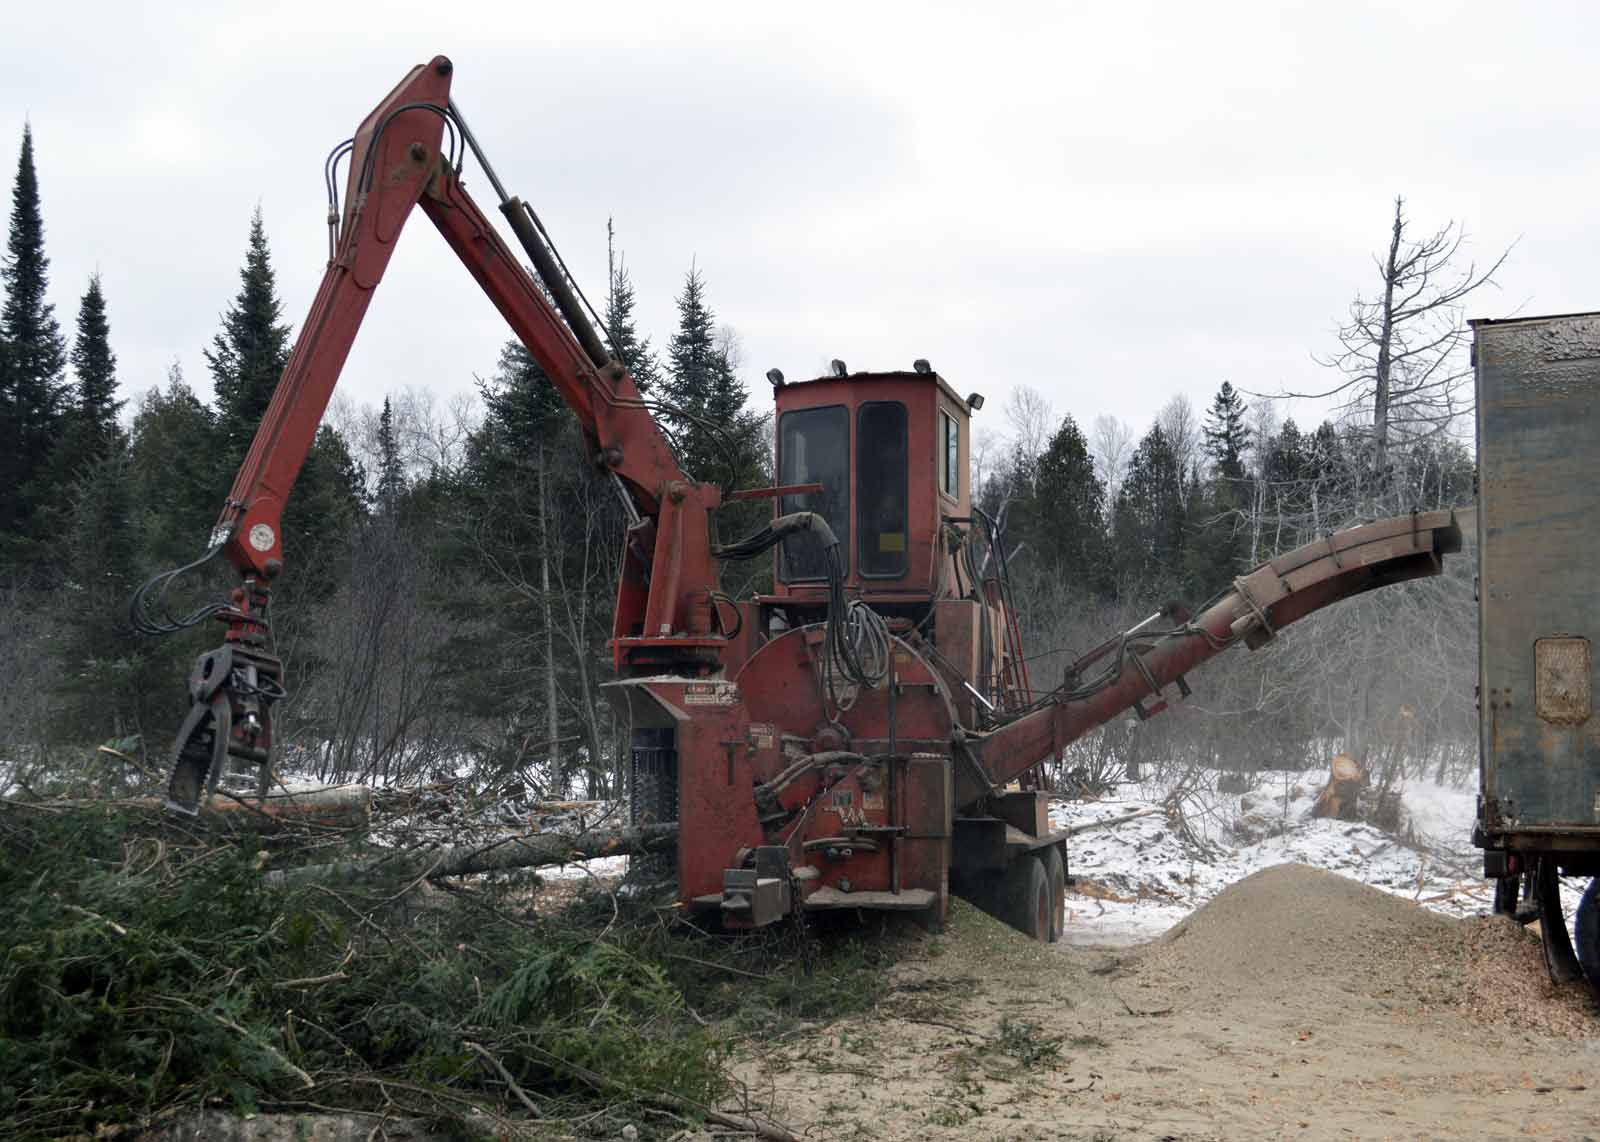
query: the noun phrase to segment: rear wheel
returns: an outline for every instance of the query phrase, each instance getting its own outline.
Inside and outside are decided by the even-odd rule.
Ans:
[[[1047,875],[1050,909],[1049,942],[1057,942],[1063,938],[1065,923],[1066,864],[1059,845],[1051,845],[1042,852]]]
[[[1031,938],[1043,943],[1051,939],[1051,915],[1049,878],[1044,861],[1031,854],[1013,862],[1006,871],[1004,884],[1005,918],[1010,925]]]
[[[1546,965],[1552,980],[1559,984],[1573,982],[1583,977],[1584,973],[1575,954],[1560,896],[1560,879],[1556,856],[1546,853],[1539,858],[1535,880],[1540,916],[1541,941]]]

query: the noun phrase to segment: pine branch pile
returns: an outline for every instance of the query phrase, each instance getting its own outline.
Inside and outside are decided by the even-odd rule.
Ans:
[[[140,814],[63,812],[7,800],[0,804],[0,924],[8,943],[0,958],[0,1117],[19,1138],[102,1137],[211,1104],[240,1111],[309,1109],[374,1110],[431,1122],[464,1136],[514,1136],[531,1128],[610,1136],[631,1121],[648,1137],[706,1117],[727,1088],[719,1041],[688,1009],[657,919],[617,917],[609,900],[562,919],[521,915],[489,885],[457,886],[425,908],[412,906],[407,882],[273,889],[263,885],[260,841],[158,828]]]

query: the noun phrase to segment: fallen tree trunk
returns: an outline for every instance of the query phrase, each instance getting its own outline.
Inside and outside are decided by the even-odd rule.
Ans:
[[[668,849],[675,844],[678,831],[676,822],[576,835],[551,833],[523,835],[477,844],[407,850],[368,861],[302,867],[268,872],[263,881],[271,886],[284,886],[308,883],[349,883],[382,878],[414,880],[562,864],[608,856],[636,855]]]

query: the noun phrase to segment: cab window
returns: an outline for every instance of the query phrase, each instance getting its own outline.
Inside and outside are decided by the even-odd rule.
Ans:
[[[849,412],[843,405],[788,411],[779,420],[779,484],[821,483],[823,492],[781,496],[780,514],[813,510],[826,520],[840,543],[840,559],[847,573],[850,541],[848,505],[849,469]],[[827,572],[820,545],[813,533],[806,532],[784,539],[780,552],[780,576],[785,582],[826,578]]]
[[[950,413],[940,410],[939,417],[941,440],[939,478],[939,488],[942,493],[954,499],[960,499],[960,434],[958,421]]]
[[[857,563],[862,577],[901,577],[908,568],[907,441],[907,412],[900,402],[874,402],[862,405],[858,411],[856,457],[857,481]]]

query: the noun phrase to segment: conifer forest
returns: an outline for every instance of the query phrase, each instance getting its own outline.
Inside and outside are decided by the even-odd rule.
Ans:
[[[524,348],[510,341],[471,401],[451,400],[403,377],[376,408],[336,397],[289,503],[284,532],[294,567],[274,594],[274,636],[294,683],[278,717],[285,765],[321,780],[401,783],[466,773],[552,799],[615,795],[628,735],[601,696],[623,517],[614,495],[583,461],[570,413]],[[1219,376],[1207,402],[1180,392],[1135,426],[1086,406],[1061,409],[1025,382],[975,420],[970,477],[977,501],[1003,524],[1034,676],[1050,678],[1078,651],[1175,599],[1194,610],[1247,568],[1356,521],[1471,503],[1470,378],[1464,355],[1463,300],[1489,276],[1459,254],[1453,226],[1414,221],[1399,200],[1374,273],[1351,275],[1352,303],[1316,393],[1247,395]],[[110,742],[154,771],[188,704],[180,680],[212,630],[152,641],[128,629],[128,597],[147,576],[196,558],[294,344],[260,214],[242,217],[238,291],[218,300],[220,326],[198,355],[179,345],[164,379],[118,374],[115,284],[91,277],[69,313],[51,269],[31,129],[22,132],[12,188],[0,324],[0,489],[0,777],[19,785],[69,779],[86,750]],[[1191,706],[1145,727],[1111,727],[1069,752],[1057,768],[1092,771],[1131,750],[1146,764],[1282,764],[1377,749],[1401,764],[1464,774],[1472,765],[1470,585],[1459,564],[1447,577],[1320,616],[1325,631],[1218,670]],[[602,304],[607,335],[644,390],[680,414],[661,417],[686,471],[700,479],[747,487],[771,482],[772,425],[765,386],[741,358],[736,299],[714,301],[715,282],[691,265],[676,292],[676,328],[640,330],[633,284],[618,242]],[[743,503],[716,521],[725,541],[759,526],[763,509]],[[1322,420],[1301,424],[1277,411],[1288,395],[1321,397]],[[734,598],[762,589],[772,570],[751,564],[723,588]],[[738,447],[730,451],[709,426],[727,426]]]

